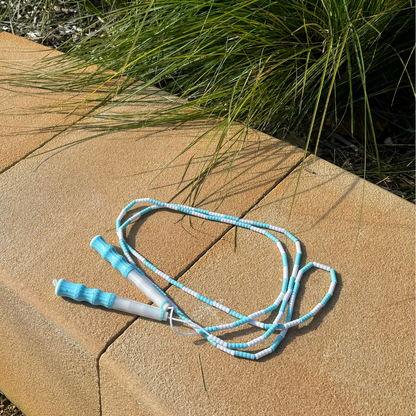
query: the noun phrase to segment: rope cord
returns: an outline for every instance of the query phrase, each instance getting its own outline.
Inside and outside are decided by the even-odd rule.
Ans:
[[[168,308],[170,326],[175,333],[186,336],[198,334],[204,337],[217,348],[231,355],[254,360],[259,359],[273,352],[285,337],[288,329],[298,325],[312,318],[324,307],[333,294],[337,282],[335,270],[325,265],[315,262],[311,262],[300,268],[302,253],[300,241],[285,229],[271,225],[217,213],[184,205],[165,203],[148,198],[134,200],[121,211],[116,223],[116,228],[122,250],[129,263],[135,266],[139,273],[154,285],[156,289],[166,297],[167,302],[172,306]],[[128,225],[144,216],[150,212],[160,208],[164,208],[204,219],[223,223],[251,230],[267,237],[276,244],[281,254],[283,265],[283,282],[281,292],[273,303],[266,308],[253,313],[247,316],[239,313],[194,291],[183,284],[175,280],[160,270],[129,245],[124,238],[124,231]],[[186,316],[172,300],[168,298],[166,293],[147,277],[142,270],[137,267],[132,256],[138,259],[142,264],[173,285],[201,301],[224,312],[237,319],[233,323],[223,324],[203,328]],[[329,272],[331,277],[331,282],[328,292],[321,301],[307,314],[297,319],[292,320],[293,309],[303,273],[314,267]],[[245,324],[249,324],[267,331],[261,336],[244,343],[228,343],[212,333],[238,327]],[[269,230],[286,235],[296,246],[296,257],[289,280],[289,270],[286,252],[282,244]],[[270,346],[255,353],[240,351],[252,347],[265,341],[279,329],[280,333]],[[153,204],[135,214],[122,223],[123,218],[134,205],[144,203]],[[187,333],[181,333],[174,329],[173,321],[183,322],[192,328],[195,332]],[[278,309],[278,313],[272,324],[268,324],[255,320]],[[173,319],[173,313],[177,314],[181,319]],[[286,320],[282,321],[286,312]]]

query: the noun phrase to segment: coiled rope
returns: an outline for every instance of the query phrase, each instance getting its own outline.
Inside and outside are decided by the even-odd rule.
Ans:
[[[121,211],[116,223],[116,228],[121,247],[128,262],[136,267],[139,273],[154,285],[156,289],[166,297],[166,302],[170,303],[169,318],[171,328],[180,335],[193,335],[198,334],[205,338],[216,348],[233,356],[256,360],[274,352],[286,335],[288,329],[296,326],[314,317],[327,303],[333,294],[337,283],[335,270],[328,266],[315,262],[311,262],[300,268],[302,253],[300,241],[289,232],[282,228],[271,225],[196,208],[184,205],[160,202],[149,198],[135,199]],[[203,219],[227,224],[247,229],[262,234],[276,244],[281,254],[283,265],[283,282],[280,294],[270,306],[246,316],[231,309],[194,291],[183,284],[173,279],[150,262],[127,243],[124,237],[124,231],[128,225],[154,210],[164,208]],[[142,270],[137,267],[132,256],[145,266],[170,283],[195,298],[236,318],[235,322],[203,328],[186,316],[172,300],[168,298],[167,294],[146,276]],[[328,292],[321,301],[308,313],[298,319],[292,320],[293,309],[303,273],[314,267],[321,269],[330,273],[331,281]],[[212,333],[235,328],[247,324],[266,330],[264,334],[245,343],[229,343]],[[281,241],[268,231],[280,233],[292,240],[296,247],[296,257],[289,280],[289,271],[287,255]],[[279,329],[280,333],[270,346],[255,353],[242,351],[262,343]],[[134,205],[148,203],[152,205],[138,212],[122,223],[123,218]],[[192,328],[193,332],[186,334],[180,333],[174,329],[173,321],[179,321],[183,322]],[[268,314],[278,309],[278,313],[272,324],[268,324],[255,320],[258,318]],[[181,319],[173,318],[174,313]],[[282,320],[286,312],[286,318],[282,324]]]

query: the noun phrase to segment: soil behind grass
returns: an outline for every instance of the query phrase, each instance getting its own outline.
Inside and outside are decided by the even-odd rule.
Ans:
[[[83,8],[78,5],[75,1],[65,0],[52,0],[52,5],[45,11],[43,2],[36,3],[32,0],[22,0],[10,1],[0,0],[0,18],[6,11],[6,14],[0,24],[0,30],[2,30],[44,45],[52,48],[56,48],[64,45],[71,46],[79,41],[82,36],[91,34],[101,23],[98,17],[87,16]]]
[[[8,400],[6,396],[5,397],[1,391],[0,392],[0,415],[3,416],[24,416],[24,414],[12,403]]]

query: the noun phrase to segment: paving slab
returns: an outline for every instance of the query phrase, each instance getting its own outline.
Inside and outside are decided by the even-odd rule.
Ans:
[[[284,227],[301,240],[304,254],[302,265],[312,260],[328,265],[337,270],[338,284],[333,297],[319,315],[297,328],[292,329],[275,352],[259,361],[251,361],[232,357],[213,347],[204,339],[178,336],[165,324],[138,319],[105,351],[99,362],[103,416],[113,415],[116,408],[120,414],[151,415],[269,415],[273,414],[302,415],[414,415],[415,275],[415,206],[327,162],[310,156],[303,171],[290,217],[289,216],[298,178],[298,170],[294,171],[259,202],[244,218]],[[282,265],[279,251],[270,240],[256,233],[239,229],[237,236],[237,248],[234,252],[234,230],[230,231],[220,240],[181,277],[180,281],[192,289],[241,313],[248,314],[270,305],[279,293],[282,282]],[[328,272],[314,271],[304,275],[294,312],[294,319],[302,316],[321,300],[328,290],[330,280]],[[198,301],[175,287],[170,287],[168,293],[190,317],[205,326],[233,321],[229,316]],[[241,327],[235,332],[224,336],[228,342],[245,342],[262,334],[253,328]],[[281,238],[291,254],[291,262],[295,253],[294,244],[286,238]],[[178,331],[187,332],[187,328],[178,326]]]
[[[51,129],[63,123],[72,123],[76,117],[63,113],[59,115],[51,113],[50,107],[59,105],[74,98],[74,94],[58,94],[42,91],[36,88],[17,87],[17,77],[13,86],[4,81],[16,74],[32,73],[38,70],[38,65],[41,59],[61,54],[51,49],[5,32],[0,32],[0,122],[1,130],[0,141],[1,145],[0,160],[0,173],[27,155],[57,134],[57,129]]]
[[[132,323],[134,316],[110,312],[102,308],[82,305],[55,296],[51,280],[61,278],[141,301],[147,301],[89,247],[90,240],[97,234],[103,235],[110,244],[118,245],[114,223],[122,208],[135,198],[148,197],[168,201],[176,195],[182,184],[189,183],[198,166],[198,158],[211,150],[204,141],[192,150],[193,160],[184,178],[184,173],[190,154],[179,157],[166,170],[162,169],[208,126],[188,124],[179,129],[155,128],[109,134],[90,141],[91,131],[86,128],[70,129],[44,144],[28,158],[22,158],[0,175],[0,254],[0,317],[0,389],[28,415],[100,415],[99,373],[97,363],[100,354]],[[298,148],[251,130],[246,139],[247,145],[237,158],[231,173],[227,161],[215,168],[197,201],[199,206],[211,209],[220,208],[235,215],[243,215],[299,163],[303,154]],[[180,216],[159,211],[138,226],[132,225],[128,236],[132,241],[139,231],[141,251],[153,262],[176,278],[226,232],[227,226],[198,222],[189,223]],[[181,203],[183,195],[174,200]],[[4,127],[0,124],[0,139]]]

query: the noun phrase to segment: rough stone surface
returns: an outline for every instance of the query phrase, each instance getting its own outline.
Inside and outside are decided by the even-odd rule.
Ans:
[[[56,415],[85,415],[81,408],[88,409],[88,414],[99,415],[100,409],[99,385],[96,364],[96,356],[77,340],[70,336],[65,331],[10,289],[2,281],[2,277],[0,273],[0,287],[1,301],[0,314],[1,318],[0,331],[0,382],[3,390],[14,403],[27,415],[33,416]],[[56,408],[51,410],[51,405]]]
[[[99,359],[103,416],[112,415],[115,402],[121,414],[188,415],[236,415],[249,414],[268,415],[278,413],[290,415],[414,415],[414,355],[415,333],[414,310],[415,241],[414,206],[407,202],[324,161],[310,157],[303,172],[290,218],[289,213],[298,177],[297,171],[293,172],[248,213],[247,218],[285,227],[301,240],[304,253],[303,262],[315,261],[329,265],[337,271],[339,282],[334,296],[317,317],[290,332],[275,353],[258,362],[234,358],[214,348],[203,339],[178,336],[170,330],[169,325],[137,319],[108,349]],[[234,252],[234,233],[232,229],[181,277],[180,281],[211,299],[220,300],[233,309],[247,314],[271,304],[279,292],[282,280],[282,267],[279,252],[269,239],[246,230],[238,231],[236,252]],[[306,313],[325,295],[330,283],[329,273],[314,271],[305,274],[296,305],[294,319]],[[231,320],[228,316],[172,287],[167,291],[179,305],[199,323],[208,326]],[[227,338],[240,342],[251,340],[260,334],[257,330],[243,327]],[[282,240],[292,255],[296,252],[293,243],[283,236]]]
[[[58,125],[64,121],[69,123],[75,117],[65,117],[65,114],[52,114],[49,107],[58,105],[68,99],[70,95],[46,93],[34,88],[17,87],[4,82],[5,78],[8,78],[14,74],[22,75],[23,73],[36,71],[37,65],[41,59],[59,53],[48,48],[5,32],[0,32],[0,124],[1,128],[0,135],[0,172],[9,167],[54,136],[58,131],[48,129]]]
[[[176,130],[148,129],[108,135],[93,140],[81,141],[91,136],[91,132],[83,128],[64,132],[37,150],[34,157],[22,159],[27,149],[12,159],[19,162],[0,174],[0,298],[5,300],[0,303],[0,389],[28,415],[98,415],[100,411],[97,359],[106,348],[133,320],[132,316],[108,311],[102,308],[82,305],[55,296],[51,280],[63,278],[141,301],[147,301],[89,247],[90,239],[101,233],[110,244],[118,245],[115,229],[115,221],[121,209],[133,199],[148,196],[168,202],[178,191],[181,184],[189,181],[198,165],[198,158],[206,149],[206,142],[194,147],[195,156],[184,178],[183,174],[190,154],[178,158],[156,178],[163,168],[207,126],[188,125]],[[298,149],[262,134],[249,132],[246,148],[238,157],[231,175],[227,163],[217,166],[197,200],[200,206],[240,215],[247,211],[300,161],[302,154]],[[203,253],[228,229],[224,226],[194,221],[191,225],[179,215],[165,212],[158,212],[129,229],[129,240],[137,239],[136,245],[150,260],[176,277]],[[0,139],[18,127],[0,125]],[[78,144],[58,148],[81,140]]]

